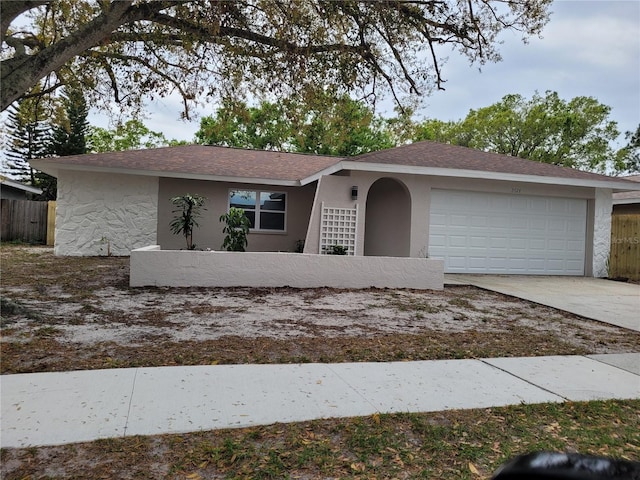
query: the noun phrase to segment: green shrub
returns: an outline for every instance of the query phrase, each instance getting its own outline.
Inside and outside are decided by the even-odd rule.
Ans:
[[[227,214],[225,214],[220,217],[220,221],[226,224],[222,232],[226,234],[222,247],[228,251],[244,252],[246,247],[248,244],[247,236],[249,232],[250,222],[242,209],[232,207]]]

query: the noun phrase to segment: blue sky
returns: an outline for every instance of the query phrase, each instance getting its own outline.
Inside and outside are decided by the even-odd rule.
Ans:
[[[439,55],[450,57],[443,70],[446,90],[433,93],[425,102],[418,116],[448,120],[457,120],[465,117],[469,110],[491,105],[507,94],[517,93],[529,98],[537,91],[543,95],[546,90],[557,91],[565,101],[577,96],[590,96],[613,108],[610,118],[618,122],[620,131],[634,130],[640,122],[640,0],[615,1],[573,0],[557,0],[552,6],[551,20],[542,33],[542,38],[532,38],[527,46],[521,42],[518,34],[503,34],[502,62],[481,66],[469,66],[468,61],[455,52],[441,51]],[[163,132],[167,138],[191,140],[199,126],[199,119],[187,123],[180,120],[181,103],[178,97],[172,97],[148,104],[148,117],[144,122],[151,130]],[[387,101],[378,112],[386,116],[394,116],[391,103]],[[91,116],[91,124],[107,126],[108,121],[105,117]],[[200,116],[213,113],[215,105],[196,111]]]

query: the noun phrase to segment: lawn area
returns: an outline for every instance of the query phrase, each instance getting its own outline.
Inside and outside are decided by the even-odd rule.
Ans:
[[[1,473],[6,480],[51,478],[62,479],[330,479],[428,479],[451,480],[488,478],[502,463],[519,454],[534,451],[572,451],[636,460],[640,457],[640,400],[514,406],[514,407],[418,414],[376,415],[364,418],[321,420],[301,423],[199,433],[111,439],[64,446],[3,450]]]
[[[465,286],[447,288],[443,291],[300,289],[276,289],[128,288],[128,258],[54,258],[51,248],[4,245],[0,246],[2,310],[0,371],[4,374],[142,366],[414,360],[640,352],[640,333],[598,323],[541,305]],[[531,405],[474,410],[382,415],[183,434],[108,439],[73,445],[1,450],[1,479],[281,479],[474,479],[489,478],[498,466],[514,456],[539,450],[570,451],[635,460],[640,459],[640,400]]]

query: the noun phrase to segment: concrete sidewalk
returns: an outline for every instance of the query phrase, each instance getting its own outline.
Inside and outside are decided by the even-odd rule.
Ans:
[[[466,409],[529,403],[640,398],[640,353],[615,355],[571,356],[377,363],[271,365],[236,365],[145,368],[6,375],[0,376],[1,400],[1,447],[20,447],[63,444],[113,437],[198,431],[337,417],[365,416],[375,413],[440,411],[451,409]]]
[[[527,300],[579,315],[584,317],[637,331],[640,331],[640,285],[613,281],[599,278],[555,276],[445,274],[445,285],[459,284],[470,285]]]

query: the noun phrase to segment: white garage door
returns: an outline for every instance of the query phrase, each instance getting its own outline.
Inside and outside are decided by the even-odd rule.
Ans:
[[[452,273],[539,274],[544,275],[584,275],[587,200],[444,190],[431,190],[429,257],[445,260],[445,272]]]

